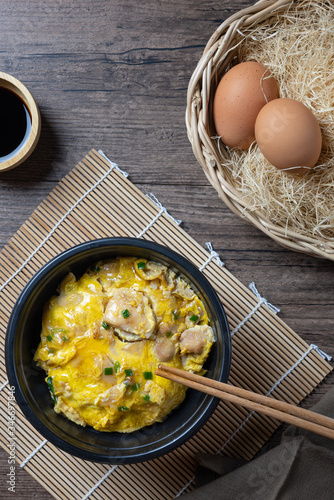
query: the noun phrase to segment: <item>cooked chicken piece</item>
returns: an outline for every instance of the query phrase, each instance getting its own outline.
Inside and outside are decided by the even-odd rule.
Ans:
[[[160,280],[156,279],[157,280],[151,280],[149,285],[152,290],[157,290],[160,286]]]
[[[208,326],[196,326],[210,324],[203,302],[188,286],[186,277],[181,278],[161,263],[131,256],[118,258],[109,262],[103,261],[95,262],[78,281],[72,273],[66,276],[59,288],[59,293],[50,298],[44,310],[41,338],[34,360],[47,371],[46,381],[55,410],[79,425],[88,425],[99,431],[110,432],[131,432],[164,419],[168,413],[178,406],[184,399],[186,387],[155,376],[155,369],[159,363],[180,367],[189,372],[204,374],[203,364],[209,355],[214,333]]]
[[[71,272],[69,272],[63,279],[59,285],[57,289],[57,290],[60,294],[63,290],[63,292],[67,292],[74,289],[75,287],[76,279],[75,275]]]
[[[207,343],[212,343],[214,340],[213,332],[211,327],[206,325],[197,325],[193,327],[186,330],[181,334],[180,339],[180,349],[181,355],[186,353],[197,354],[202,354],[204,350]]]
[[[186,307],[181,308],[180,311],[183,316],[184,312],[186,315],[185,320],[185,324],[187,328],[190,328],[199,323],[202,319],[204,315],[204,312],[198,301],[194,300],[193,301],[188,303]]]
[[[53,381],[54,386],[54,390],[55,394],[57,397],[61,395],[62,396],[66,398],[69,398],[72,394],[72,390],[68,383],[67,383],[63,381],[57,381],[55,386],[55,381]]]
[[[141,292],[126,288],[119,288],[114,291],[106,307],[103,320],[109,325],[115,328],[119,335],[126,340],[139,340],[139,338],[153,338],[153,334],[156,324],[155,317],[152,308],[146,295]],[[124,332],[132,335],[128,336]]]
[[[150,397],[150,402],[158,404],[160,406],[162,405],[166,397],[166,393],[165,389],[153,381],[147,381],[144,387],[144,391],[148,393]]]
[[[170,290],[175,287],[174,277],[176,276],[174,272],[170,270],[163,264],[150,261],[148,261],[145,259],[137,259],[134,263],[134,267],[136,272],[141,278],[152,282],[151,287],[154,288],[158,288],[160,285],[159,280],[163,288]]]
[[[110,261],[100,266],[101,268],[101,273],[105,273],[108,276],[118,275],[120,264],[119,260],[115,260],[117,259]]]
[[[195,295],[194,291],[179,277],[178,277],[176,281],[176,287],[173,291],[173,294],[177,295],[184,299],[189,300],[193,299]]]
[[[79,337],[83,336],[84,335],[86,330],[85,325],[74,325],[72,329],[71,328],[71,332],[73,332],[74,336]]]
[[[58,352],[49,357],[49,358],[46,363],[49,366],[63,366],[69,362],[76,355],[77,351],[77,349],[75,345],[71,345],[68,349],[62,349],[58,351]]]
[[[160,277],[168,269],[164,265],[156,262],[148,261],[145,259],[137,259],[134,263],[134,267],[136,272],[142,279],[149,280],[154,280]]]
[[[114,363],[112,359],[108,355],[104,354],[102,354],[102,365],[101,380],[108,385],[115,385],[117,382],[117,378],[115,374],[114,373]],[[111,368],[112,370],[109,369]]]
[[[159,361],[166,362],[171,360],[174,356],[176,351],[176,347],[172,340],[169,340],[171,339],[165,337],[165,338],[161,337],[155,341],[154,349],[157,357]]]
[[[136,342],[124,343],[124,346],[122,346],[122,350],[125,352],[125,356],[127,356],[127,354],[136,356],[141,357],[144,359],[143,356],[145,356],[145,350],[150,343],[150,341],[148,340],[141,340],[140,342]]]
[[[110,326],[105,323],[103,327],[101,321],[97,321],[92,327],[92,331],[94,339],[101,340],[102,338],[108,340],[109,344],[113,344],[115,340],[114,331],[114,329]]]
[[[63,413],[67,418],[77,424],[82,426],[86,426],[86,425],[85,421],[81,418],[78,412],[70,405],[63,400],[62,396],[61,396],[57,398],[57,403],[54,408],[55,412],[59,413]]]
[[[77,282],[74,274],[70,272],[61,282],[58,288],[59,296],[55,298],[55,303],[60,307],[69,308],[74,307],[79,304],[83,301],[83,294],[77,293]]]
[[[135,342],[142,339],[136,334],[130,333],[120,329],[115,328],[115,334],[122,340],[128,342]]]
[[[165,274],[166,285],[165,283],[165,285],[168,290],[173,290],[175,287],[175,279],[176,275],[175,272],[169,269],[168,270]]]
[[[158,330],[157,337],[166,337],[167,335],[167,338],[171,337],[176,331],[177,333],[177,327],[175,324],[161,323]]]
[[[98,406],[110,406],[118,402],[124,395],[127,388],[125,384],[124,383],[120,383],[108,389],[104,392],[102,393],[95,399],[94,404]]]
[[[61,294],[57,297],[56,302],[59,307],[63,307],[68,308],[74,307],[82,302],[84,297],[83,294],[77,293],[75,292],[70,294],[61,292]]]
[[[103,290],[106,291],[112,286],[114,281],[117,280],[119,274],[120,266],[120,261],[118,260],[115,260],[102,264],[98,266],[99,270],[98,273],[99,279],[102,285]]]

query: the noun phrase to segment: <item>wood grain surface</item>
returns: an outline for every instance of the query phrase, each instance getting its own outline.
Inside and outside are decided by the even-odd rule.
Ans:
[[[280,317],[308,342],[316,344],[327,353],[334,356],[334,300],[333,295],[334,263],[286,250],[233,214],[222,204],[194,157],[187,138],[184,118],[188,82],[207,41],[222,21],[238,10],[252,4],[252,1],[212,0],[148,0],[141,2],[127,0],[5,0],[0,0],[1,23],[0,38],[0,71],[12,74],[28,87],[38,104],[42,118],[42,129],[39,143],[34,153],[25,163],[11,171],[0,173],[0,248],[6,243],[59,180],[81,160],[92,147],[99,148],[129,174],[132,182],[145,192],[153,192],[175,218],[182,219],[184,229],[201,244],[210,240],[229,270],[244,283],[255,282],[261,294],[281,309]],[[47,500],[53,498],[24,471],[16,467],[16,494],[7,490],[8,454],[0,450],[0,497],[4,499]],[[309,408],[334,382],[333,373],[302,405]]]

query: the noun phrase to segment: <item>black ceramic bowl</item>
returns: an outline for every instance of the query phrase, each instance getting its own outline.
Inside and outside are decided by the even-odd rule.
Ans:
[[[129,238],[108,238],[88,242],[67,250],[56,257],[39,270],[26,286],[16,302],[9,321],[6,340],[6,364],[10,384],[16,388],[15,392],[18,405],[32,425],[47,439],[62,450],[86,460],[117,464],[138,462],[158,457],[176,448],[194,435],[204,424],[212,414],[218,403],[218,399],[197,391],[188,389],[185,400],[161,423],[157,423],[129,434],[99,432],[90,427],[82,427],[55,413],[45,378],[45,372],[33,365],[33,355],[40,341],[41,321],[43,306],[47,299],[54,294],[57,286],[70,270],[78,277],[94,262],[118,256],[137,256],[160,262],[168,266],[182,276],[192,287],[204,302],[217,338],[206,363],[207,377],[226,382],[229,374],[231,357],[231,343],[228,323],[222,306],[214,290],[198,269],[184,258],[167,248],[151,242]]]

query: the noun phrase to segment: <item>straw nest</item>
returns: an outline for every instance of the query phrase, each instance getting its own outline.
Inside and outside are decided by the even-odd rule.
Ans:
[[[186,119],[188,134],[195,154],[210,181],[224,202],[238,215],[245,218],[281,244],[291,249],[312,255],[325,257],[334,260],[334,8],[331,0],[319,1],[304,0],[295,2],[264,0],[236,14],[223,23],[210,39],[189,83]],[[278,170],[265,159],[255,143],[246,151],[236,149],[228,150],[216,135],[212,119],[212,102],[215,90],[222,76],[232,65],[245,60],[256,60],[269,68],[279,85],[280,97],[289,97],[300,101],[309,107],[319,121],[323,138],[322,152],[316,167],[304,176],[294,176]]]

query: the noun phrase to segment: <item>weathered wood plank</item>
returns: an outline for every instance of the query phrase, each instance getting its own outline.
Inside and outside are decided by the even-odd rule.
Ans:
[[[186,133],[184,120],[187,84],[208,39],[222,21],[241,8],[251,5],[253,1],[181,0],[136,2],[116,0],[56,0],[49,2],[38,0],[1,0],[0,61],[1,70],[12,74],[23,81],[33,93],[42,113],[42,132],[40,141],[32,157],[17,169],[0,175],[0,250],[54,186],[92,147],[100,148],[130,174],[132,181],[145,192],[153,192],[175,217],[183,219],[183,226],[201,245],[210,240],[230,271],[245,284],[254,280],[261,294],[281,309],[280,317],[309,343],[314,343],[334,356],[333,313],[334,264],[287,251],[231,213],[221,202],[194,158]],[[24,471],[17,469],[16,496],[23,500],[47,500],[53,498]],[[8,500],[14,497],[7,489],[8,455],[0,449],[1,498]],[[334,381],[332,374],[303,405],[308,408]]]

